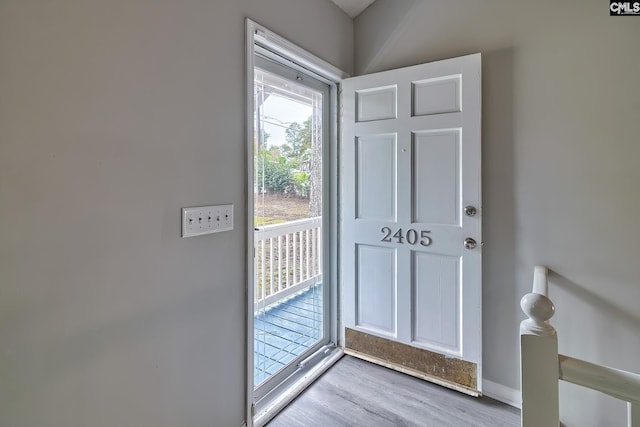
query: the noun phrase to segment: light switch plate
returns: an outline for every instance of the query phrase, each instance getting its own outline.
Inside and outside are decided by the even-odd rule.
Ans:
[[[233,204],[222,205],[182,208],[182,237],[189,237],[231,230],[233,229]]]

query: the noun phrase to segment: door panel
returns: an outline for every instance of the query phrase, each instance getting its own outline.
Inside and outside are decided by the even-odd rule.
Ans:
[[[396,108],[397,90],[395,86],[378,88],[370,88],[365,90],[357,91],[356,96],[357,121],[360,122],[396,118]]]
[[[414,314],[413,339],[414,344],[436,347],[440,346],[450,352],[460,353],[459,332],[459,311],[460,289],[459,284],[460,258],[419,252],[413,252],[413,310]]]
[[[388,221],[393,221],[395,217],[396,199],[396,163],[395,159],[396,147],[395,135],[384,135],[380,136],[361,137],[356,140],[356,152],[357,208],[356,217],[360,219],[378,219]]]
[[[459,225],[460,211],[460,128],[450,130],[440,130],[414,133],[413,138],[414,142],[413,149],[414,158],[412,167],[413,175],[412,189],[414,212],[414,222],[437,224]]]
[[[395,336],[396,325],[395,320],[395,310],[396,306],[395,295],[396,257],[394,248],[383,248],[367,245],[357,245],[357,257],[358,263],[356,283],[357,291],[357,326],[377,331],[386,335]]]
[[[461,111],[461,75],[456,75],[418,81],[412,83],[413,116],[419,116],[446,113],[457,112]]]
[[[465,362],[450,366],[464,366],[464,391],[477,395],[481,388],[481,340],[480,86],[480,54],[363,76],[345,80],[342,87],[343,127],[341,157],[342,184],[341,203],[342,341],[348,353],[352,344],[353,353],[390,366],[395,364],[378,358],[397,350],[400,343],[416,351],[395,353],[399,370],[414,365],[424,370],[413,374],[425,378],[438,377],[437,383],[461,383],[459,372],[441,373],[442,369],[403,359],[406,353],[425,360],[441,360],[433,356],[439,354]],[[473,238],[477,243],[475,248],[464,249],[465,238]],[[474,217],[463,214],[466,205],[477,207]],[[357,343],[349,341],[347,337],[357,337]]]

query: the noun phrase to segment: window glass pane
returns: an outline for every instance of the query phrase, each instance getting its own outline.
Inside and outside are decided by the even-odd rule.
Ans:
[[[322,135],[323,93],[300,82],[256,67],[254,86],[255,105],[254,164],[254,200],[255,256],[254,383],[259,386],[306,355],[311,348],[324,338],[324,306],[322,286],[322,151]]]

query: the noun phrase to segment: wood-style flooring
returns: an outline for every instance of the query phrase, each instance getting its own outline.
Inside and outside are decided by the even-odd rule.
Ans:
[[[520,410],[486,397],[474,398],[398,372],[346,355],[269,423],[268,427],[514,427],[520,426]]]

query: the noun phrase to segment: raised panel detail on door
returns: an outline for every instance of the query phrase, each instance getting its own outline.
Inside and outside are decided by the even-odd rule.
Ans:
[[[396,118],[397,106],[397,86],[389,86],[387,87],[376,88],[356,91],[356,118],[358,122],[388,119]]]
[[[395,319],[396,271],[396,259],[395,248],[385,248],[367,245],[356,245],[357,264],[356,283],[356,289],[357,326],[388,335],[394,336],[396,329]]]
[[[413,341],[417,344],[427,345],[431,348],[438,346],[449,352],[459,353],[460,348],[459,341],[460,319],[460,257],[446,256],[417,252],[413,252],[412,266],[413,314]]]
[[[413,222],[437,224],[458,225],[460,220],[460,129],[414,132],[413,139],[413,190],[412,194],[413,216]]]
[[[418,81],[412,83],[412,110],[413,116],[419,116],[446,113],[457,112],[461,111],[461,76],[458,75]]]
[[[390,221],[395,220],[396,200],[396,135],[378,135],[374,136],[360,137],[356,139],[356,152],[357,208],[356,217],[360,219],[374,219]]]
[[[345,79],[341,85],[343,119],[340,159],[340,208],[341,340],[347,353],[424,378],[440,373],[438,381],[473,395],[481,393],[482,362],[481,269],[482,240],[481,173],[481,67],[480,54]],[[473,375],[462,381],[458,371],[446,373],[437,360],[460,366],[468,366]],[[465,215],[463,208],[468,205],[476,207],[476,215]],[[479,243],[473,248],[465,248],[464,242],[468,237]],[[346,340],[348,330],[352,340]]]

